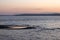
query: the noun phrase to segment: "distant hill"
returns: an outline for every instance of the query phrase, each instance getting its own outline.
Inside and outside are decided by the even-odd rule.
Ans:
[[[10,15],[0,15],[1,16],[60,16],[60,13],[44,13],[36,14],[38,13],[32,14],[26,13],[28,14],[24,13],[24,14],[20,14]]]
[[[53,14],[19,14],[13,16],[60,16],[60,14],[55,13]]]

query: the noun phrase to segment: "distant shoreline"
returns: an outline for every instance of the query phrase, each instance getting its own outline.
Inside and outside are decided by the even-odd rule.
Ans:
[[[17,14],[15,15],[0,15],[1,16],[60,16],[60,14]]]
[[[18,14],[13,16],[60,16],[60,14],[56,14],[58,13],[54,14]]]

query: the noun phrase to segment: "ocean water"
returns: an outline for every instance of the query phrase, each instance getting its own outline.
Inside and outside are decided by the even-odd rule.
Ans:
[[[14,30],[10,30],[4,29],[0,29],[0,40],[60,40],[60,16],[0,16],[0,25],[29,25],[40,26],[35,28],[37,29],[28,29]]]

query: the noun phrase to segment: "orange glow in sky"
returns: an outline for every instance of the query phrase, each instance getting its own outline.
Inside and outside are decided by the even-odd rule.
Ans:
[[[60,12],[60,0],[0,0],[0,12],[4,13],[12,13],[10,14],[17,13],[33,13],[46,12]],[[2,13],[0,13],[0,14],[1,14]]]

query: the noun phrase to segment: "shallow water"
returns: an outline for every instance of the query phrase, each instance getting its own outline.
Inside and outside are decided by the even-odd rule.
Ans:
[[[60,16],[31,16],[33,17],[29,16],[28,17],[26,16],[1,16],[0,19],[0,25],[29,25],[40,26],[35,28],[37,29],[26,29],[14,30],[0,29],[0,40],[60,40]]]
[[[46,30],[36,29],[32,29],[20,30],[4,30],[0,29],[0,40],[60,40],[60,30],[59,29],[53,30]]]

